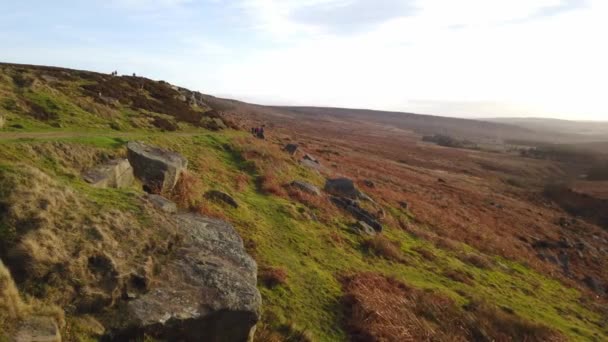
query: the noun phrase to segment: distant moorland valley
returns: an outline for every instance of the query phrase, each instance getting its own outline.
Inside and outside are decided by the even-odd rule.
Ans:
[[[536,118],[464,119],[406,113],[337,108],[266,106],[219,98],[175,85],[134,75],[117,75],[43,66],[0,64],[0,341],[578,341],[607,341],[608,333],[608,122],[583,122]]]

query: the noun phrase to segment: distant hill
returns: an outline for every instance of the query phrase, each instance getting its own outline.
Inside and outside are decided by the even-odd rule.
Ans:
[[[357,109],[309,107],[283,107],[269,107],[284,113],[290,113],[295,116],[309,119],[330,118],[345,120],[347,119],[392,126],[402,129],[411,130],[423,135],[428,134],[443,134],[465,139],[498,141],[515,140],[523,140],[550,143],[574,143],[596,141],[604,131],[592,131],[583,129],[583,122],[573,130],[568,130],[566,125],[555,124],[552,129],[549,124],[542,124],[542,119],[537,125],[524,125],[517,122],[494,120],[475,120],[408,113]],[[603,140],[608,140],[608,123],[606,129]]]
[[[595,121],[577,121],[543,118],[492,118],[483,120],[489,122],[507,124],[519,126],[523,128],[544,132],[551,132],[567,134],[574,134],[588,137],[591,139],[604,140],[608,140],[608,121],[603,121],[599,122]]]

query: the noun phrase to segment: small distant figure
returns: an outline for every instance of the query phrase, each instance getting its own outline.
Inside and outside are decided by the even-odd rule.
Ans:
[[[133,77],[136,77],[136,73],[133,73]]]
[[[259,127],[257,133],[257,137],[260,139],[265,139],[264,129],[263,127]]]

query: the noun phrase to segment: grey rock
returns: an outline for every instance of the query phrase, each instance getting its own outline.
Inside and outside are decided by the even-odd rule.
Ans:
[[[185,239],[172,255],[156,278],[155,283],[151,290],[126,304],[125,317],[121,327],[111,329],[107,339],[119,341],[137,339],[146,335],[155,339],[174,341],[245,341],[252,340],[256,324],[260,318],[261,296],[256,286],[257,266],[255,262],[245,251],[242,240],[231,225],[223,221],[207,218],[193,214],[176,215],[177,222],[185,234]]]
[[[354,217],[358,220],[364,222],[373,228],[377,232],[381,232],[383,228],[375,216],[359,206],[357,202],[351,199],[332,196],[330,199],[335,205],[350,213]]]
[[[217,190],[212,190],[205,193],[205,197],[212,200],[219,201],[223,202],[233,207],[234,208],[238,208],[239,206],[237,201],[232,197],[228,194]]]
[[[368,187],[370,188],[374,188],[375,187],[375,183],[373,181],[369,180],[363,180],[363,184]]]
[[[292,186],[299,189],[300,190],[313,195],[317,196],[321,195],[321,192],[318,187],[315,186],[309,183],[302,181],[296,180],[291,183],[291,187]]]
[[[361,196],[361,192],[357,189],[354,183],[351,179],[345,178],[338,178],[334,179],[327,179],[324,190],[330,194],[337,196],[342,197],[353,199],[357,199]]]
[[[296,153],[299,147],[297,144],[287,144],[284,149],[287,152],[292,156],[294,156]]]
[[[177,153],[156,147],[151,146],[140,142],[129,142],[127,145],[128,158],[133,168],[135,176],[143,182],[150,192],[155,192],[164,193],[172,190],[176,184],[180,176],[181,172],[187,169],[188,162],[184,157]]]
[[[159,195],[149,194],[147,198],[154,206],[163,211],[167,213],[176,213],[177,211],[177,204]]]
[[[319,163],[319,162],[316,158],[309,154],[305,154],[303,157],[303,160],[307,160],[311,161],[315,163]]]
[[[54,318],[43,316],[33,316],[22,322],[14,339],[15,342],[61,342],[62,338],[57,324]]]
[[[358,221],[353,227],[353,228],[358,234],[363,235],[372,235],[372,236],[376,234],[376,231],[370,225],[363,221]]]
[[[316,162],[306,159],[302,159],[300,162],[300,164],[308,168],[316,171],[320,171],[322,167],[321,166],[318,162]]]
[[[117,159],[96,167],[93,169],[86,172],[83,177],[85,181],[95,187],[104,188],[125,188],[131,186],[134,180],[134,174],[130,162],[126,159]]]

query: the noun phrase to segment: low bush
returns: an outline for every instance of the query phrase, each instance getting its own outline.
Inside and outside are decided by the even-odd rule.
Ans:
[[[367,251],[384,258],[390,260],[398,262],[403,262],[404,260],[403,254],[399,247],[397,243],[390,240],[382,235],[376,235],[375,237],[367,239],[363,242],[363,246]]]

